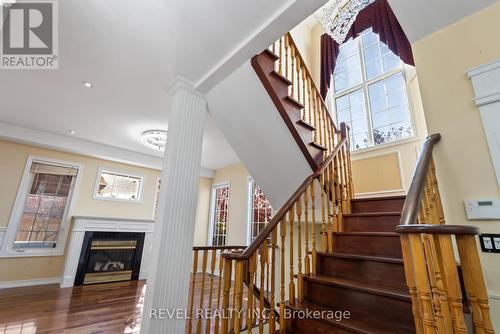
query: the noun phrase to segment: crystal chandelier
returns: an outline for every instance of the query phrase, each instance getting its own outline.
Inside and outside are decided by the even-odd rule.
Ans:
[[[16,0],[0,0],[0,6],[4,6],[7,7],[11,5],[12,4],[16,3]]]
[[[325,32],[335,40],[339,44],[343,43],[351,27],[360,11],[375,0],[331,0],[316,12],[315,16],[318,22],[322,25]]]
[[[165,150],[165,147],[167,139],[167,131],[163,130],[149,130],[142,133],[141,142],[146,146],[155,150],[162,152]]]

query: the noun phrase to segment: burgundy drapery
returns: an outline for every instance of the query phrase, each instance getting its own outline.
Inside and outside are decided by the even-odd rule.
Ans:
[[[352,37],[356,37],[365,30],[371,27],[375,33],[379,35],[381,41],[387,45],[389,49],[399,56],[401,60],[407,64],[414,66],[414,62],[411,45],[406,36],[390,6],[386,0],[374,0],[376,1],[369,5],[360,12],[348,33],[346,40]],[[329,88],[331,80],[335,67],[337,57],[339,53],[339,44],[334,41],[329,35],[325,34],[321,38],[321,77],[320,88],[322,97],[325,98]]]

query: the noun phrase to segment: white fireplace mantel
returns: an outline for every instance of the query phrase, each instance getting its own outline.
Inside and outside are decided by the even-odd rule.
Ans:
[[[85,233],[88,231],[111,232],[141,232],[145,233],[143,251],[139,279],[146,279],[147,277],[152,244],[152,239],[154,228],[154,220],[126,219],[95,217],[82,216],[73,217],[74,222],[70,237],[64,268],[60,283],[60,287],[73,287]]]

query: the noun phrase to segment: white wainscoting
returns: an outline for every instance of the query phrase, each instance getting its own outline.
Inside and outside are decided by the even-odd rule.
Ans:
[[[115,232],[143,232],[145,235],[141,265],[139,279],[146,279],[148,274],[149,264],[149,260],[151,256],[152,241],[154,228],[154,220],[143,220],[121,219],[94,217],[76,216],[74,219],[73,229],[70,235],[70,240],[65,261],[64,270],[60,282],[60,287],[73,287],[85,232],[90,231]]]
[[[480,66],[469,71],[468,75],[472,82],[475,94],[474,102],[479,109],[486,137],[489,147],[492,161],[496,174],[498,183],[500,186],[500,58],[494,61]]]

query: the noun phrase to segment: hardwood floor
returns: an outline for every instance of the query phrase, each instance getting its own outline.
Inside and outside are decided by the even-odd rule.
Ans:
[[[145,281],[128,281],[123,282],[89,285],[72,288],[61,289],[58,285],[50,285],[16,288],[0,290],[0,334],[23,334],[66,333],[70,334],[91,333],[139,333],[141,316],[145,291]]]
[[[144,281],[128,281],[122,282],[88,285],[71,288],[59,288],[58,284],[7,289],[0,290],[0,334],[89,334],[111,334],[124,333],[128,334],[139,333],[146,285]],[[219,277],[213,276],[213,293],[210,297],[210,275],[205,275],[204,300],[202,309],[214,309],[217,302],[217,297],[215,291],[218,291]],[[191,323],[194,333],[198,325],[204,333],[208,325],[213,333],[214,321],[192,319]],[[202,274],[196,274],[195,308],[198,308],[201,295]],[[244,294],[248,299],[248,291],[244,288]],[[231,288],[230,296],[233,301],[233,292]]]

